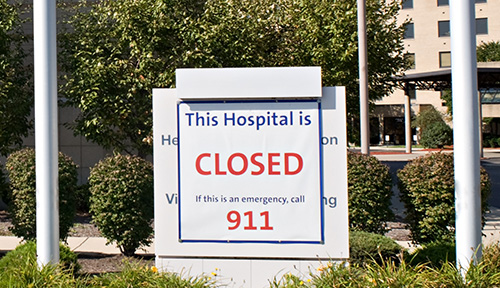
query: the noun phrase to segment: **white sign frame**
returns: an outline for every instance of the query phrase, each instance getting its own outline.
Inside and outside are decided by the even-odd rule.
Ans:
[[[321,98],[322,139],[323,192],[324,216],[324,242],[320,244],[300,243],[281,244],[271,243],[203,243],[179,242],[178,231],[179,217],[177,204],[178,182],[178,169],[177,106],[179,102],[187,99],[212,99],[213,95],[202,95],[204,91],[214,91],[199,84],[200,78],[205,78],[210,69],[188,69],[181,80],[184,85],[190,85],[192,94],[200,94],[201,98],[192,95],[182,96],[181,89],[153,89],[153,96],[155,203],[155,239],[156,265],[159,269],[177,272],[186,275],[196,275],[216,273],[218,281],[232,287],[268,287],[269,282],[288,272],[308,274],[320,265],[321,261],[344,260],[349,259],[349,252],[347,180],[347,147],[345,87],[326,87],[316,90],[321,81],[315,80],[314,85],[303,83],[307,88],[301,92],[299,96],[291,94],[290,89],[283,88],[283,80],[269,81],[261,87],[254,87],[252,96],[240,89],[249,80],[233,76],[230,84],[221,88],[225,99],[302,99]],[[304,68],[270,69],[286,73],[266,73],[266,78],[279,78],[283,75],[294,74],[292,86],[300,86],[301,79],[310,79],[310,77],[300,77],[301,73],[313,73],[320,77],[320,69]],[[251,78],[258,77],[263,69],[212,69],[218,74],[244,74]],[[269,89],[273,90],[273,95],[269,95]],[[281,83],[273,88],[273,83]],[[291,72],[286,69],[295,70]]]

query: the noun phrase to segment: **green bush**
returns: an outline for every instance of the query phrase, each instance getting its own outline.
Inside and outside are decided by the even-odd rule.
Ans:
[[[437,153],[433,153],[410,161],[402,170],[398,171],[399,187],[401,197],[406,209],[406,219],[409,224],[413,240],[418,243],[445,242],[454,242],[455,228],[454,167],[453,154]],[[491,188],[489,177],[485,169],[481,168],[481,195],[483,224],[484,222],[484,215],[488,208],[487,201]]]
[[[27,148],[15,152],[10,155],[7,160],[6,167],[10,180],[11,200],[9,210],[13,225],[12,230],[13,234],[28,240],[36,239],[36,186],[35,163],[35,149]],[[69,230],[73,225],[75,214],[75,192],[77,185],[77,167],[71,159],[60,152],[58,157],[59,165],[59,237],[63,240],[67,238]]]
[[[386,231],[386,222],[394,218],[394,214],[390,208],[392,193],[392,180],[387,166],[380,163],[375,157],[354,153],[348,153],[348,189],[349,221],[351,229],[382,234]]]
[[[24,267],[29,268],[37,267],[36,241],[28,241],[18,246],[17,246],[15,250],[9,251],[5,256],[0,259],[0,275],[5,274],[14,273],[14,271]],[[69,271],[73,274],[77,273],[81,267],[77,261],[77,255],[66,246],[60,243],[59,247],[60,251],[60,259],[59,264],[65,271]]]
[[[456,258],[456,247],[454,243],[448,242],[433,242],[424,245],[416,250],[408,256],[408,262],[412,265],[426,264],[428,266],[438,268],[447,263],[454,263]]]
[[[138,157],[119,155],[107,158],[98,163],[91,170],[89,179],[90,191],[90,210],[94,222],[109,242],[116,242],[122,253],[129,256],[134,254],[136,249],[142,245],[148,245],[151,241],[153,230],[151,226],[153,215],[153,168],[152,164]]]
[[[374,260],[380,263],[389,259],[396,262],[400,260],[398,256],[403,252],[403,248],[393,240],[385,236],[373,233],[358,231],[350,231],[349,239],[350,251],[350,259],[351,263],[362,263],[369,262]]]
[[[427,148],[441,148],[445,145],[449,145],[453,143],[453,132],[451,128],[443,121],[439,121],[431,124],[422,132],[420,140],[421,145]]]

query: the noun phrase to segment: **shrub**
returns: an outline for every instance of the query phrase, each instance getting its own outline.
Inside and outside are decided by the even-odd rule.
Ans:
[[[118,155],[107,158],[98,163],[91,170],[89,181],[91,195],[90,200],[90,210],[94,222],[109,242],[115,241],[122,253],[129,256],[134,254],[136,249],[142,245],[147,245],[151,242],[153,210],[153,169],[152,164],[138,157]]]
[[[398,261],[398,255],[402,252],[403,248],[393,240],[385,236],[373,233],[358,231],[350,231],[349,241],[350,249],[350,257],[351,263],[363,263],[374,260],[380,263],[387,260]]]
[[[0,275],[5,274],[13,273],[14,271],[27,266],[25,269],[37,267],[36,241],[28,241],[16,247],[16,249],[9,252],[2,258],[0,260]],[[80,267],[77,261],[77,255],[66,246],[61,244],[59,245],[60,251],[60,259],[59,264],[64,270],[75,274],[79,271]]]
[[[375,157],[354,153],[348,153],[348,173],[349,219],[350,227],[355,230],[382,234],[386,231],[385,223],[393,218],[394,214],[390,208],[392,193],[392,180],[387,166],[380,163]]]
[[[425,264],[432,267],[439,268],[443,265],[447,263],[454,263],[456,258],[456,248],[454,243],[448,242],[433,242],[424,245],[413,252],[409,256],[408,262],[413,265]]]
[[[421,136],[420,143],[423,146],[427,148],[441,148],[445,145],[449,145],[453,143],[453,132],[451,128],[443,121],[439,121],[431,124],[423,131]]]
[[[9,174],[11,193],[11,201],[9,208],[13,226],[12,231],[14,235],[29,240],[36,239],[36,186],[35,163],[35,150],[30,148],[26,148],[13,153],[7,158],[6,169]],[[60,152],[58,157],[59,165],[59,235],[60,239],[66,239],[68,235],[69,230],[72,226],[75,215],[75,198],[74,194],[77,186],[77,167],[71,159]]]
[[[177,287],[181,288],[186,287],[194,288],[215,287],[219,287],[223,285],[216,285],[216,281],[207,276],[191,277],[182,277],[181,275],[169,272],[159,272],[155,266],[149,268],[145,265],[140,263],[124,263],[124,269],[119,273],[109,273],[92,278],[89,282],[89,287]]]
[[[453,154],[433,153],[410,161],[402,170],[398,171],[399,187],[401,197],[406,209],[406,219],[409,224],[413,240],[418,243],[426,243],[443,241],[448,242],[454,242],[455,211],[454,207],[455,203],[454,192],[454,165]],[[483,222],[484,224],[484,215],[487,210],[487,199],[491,189],[490,181],[486,171],[481,167],[481,195]]]

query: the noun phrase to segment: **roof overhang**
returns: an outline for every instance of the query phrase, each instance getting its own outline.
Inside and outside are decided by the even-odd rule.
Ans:
[[[401,76],[394,77],[395,81],[404,89],[414,88],[416,90],[431,90],[440,91],[448,89],[451,89],[451,79],[452,69],[439,69],[441,70],[426,72],[409,74]],[[500,62],[477,62],[477,70],[478,90],[500,89]]]

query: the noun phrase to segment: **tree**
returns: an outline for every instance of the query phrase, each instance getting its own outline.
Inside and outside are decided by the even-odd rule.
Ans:
[[[68,104],[80,108],[82,112],[73,126],[76,132],[103,146],[133,153],[128,147],[132,147],[143,155],[151,153],[151,89],[155,87],[173,87],[176,67],[251,67],[274,66],[321,66],[324,86],[346,85],[348,117],[355,118],[359,115],[356,1],[280,0],[207,0],[131,1],[119,0],[114,1],[102,1],[96,4],[84,3],[67,23],[72,27],[61,39],[64,70],[68,73],[63,91]],[[389,94],[395,88],[391,77],[403,71],[406,66],[402,41],[404,28],[395,21],[400,7],[400,1],[367,0],[367,20],[370,96],[372,101]]]
[[[452,129],[447,125],[443,119],[443,114],[435,109],[432,105],[430,108],[424,110],[419,113],[416,118],[412,123],[413,128],[418,127],[420,128],[420,143],[426,147],[431,148],[441,147],[445,145],[452,144]]]
[[[477,56],[477,61],[479,62],[483,62],[500,61],[500,42],[498,41],[492,41],[490,42],[482,43],[478,46],[476,50]]]
[[[357,126],[359,114],[357,26],[357,9],[355,0],[342,1],[292,0],[273,1],[267,0],[260,1],[242,0],[207,0],[204,27],[212,27],[203,38],[201,50],[211,54],[210,58],[215,60],[220,67],[246,66],[322,66],[323,86],[346,86],[348,119],[352,119],[349,131],[351,140],[357,137]],[[409,64],[405,59],[402,41],[405,26],[397,24],[396,17],[400,7],[400,1],[367,0],[367,26],[370,100],[375,101],[392,92],[395,87],[391,77],[405,70]]]
[[[32,124],[29,118],[33,102],[32,81],[32,75],[30,67],[26,66],[24,62],[27,54],[23,48],[23,45],[27,40],[22,30],[22,21],[20,18],[20,6],[16,4],[10,4],[12,1],[0,0],[0,154],[4,156],[22,144],[22,138],[28,136]]]
[[[103,147],[142,156],[152,153],[152,88],[172,87],[174,81],[175,69],[183,65],[182,55],[189,52],[186,24],[190,22],[190,17],[196,17],[202,6],[196,1],[127,0],[105,1],[84,1],[76,6],[69,6],[68,10],[71,15],[65,24],[69,27],[60,37],[62,67],[65,73],[62,94],[67,100],[66,105],[77,107],[82,111],[75,122],[69,124],[76,134],[80,134]]]

